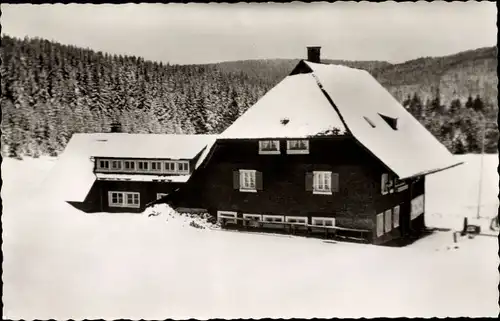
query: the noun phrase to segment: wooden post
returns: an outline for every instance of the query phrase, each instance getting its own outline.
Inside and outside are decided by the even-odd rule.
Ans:
[[[465,235],[467,233],[468,219],[467,217],[464,217],[463,229],[461,233],[463,235]]]

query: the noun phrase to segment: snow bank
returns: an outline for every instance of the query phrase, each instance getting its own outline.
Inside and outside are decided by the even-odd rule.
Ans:
[[[181,213],[177,212],[166,204],[158,204],[154,206],[146,209],[143,214],[148,217],[158,217],[168,223],[168,228],[172,228],[185,227],[187,226],[202,229],[214,229],[219,228],[219,225],[215,223],[211,217],[208,213],[202,214],[197,214]]]

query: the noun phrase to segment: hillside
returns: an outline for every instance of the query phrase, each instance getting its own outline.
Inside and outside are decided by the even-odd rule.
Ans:
[[[278,59],[239,61],[204,65],[173,65],[147,61],[140,57],[112,55],[36,38],[19,39],[2,35],[1,63],[2,154],[10,157],[58,155],[74,132],[109,132],[111,122],[119,122],[126,133],[220,133],[240,115],[290,72],[299,59]],[[498,131],[496,127],[497,103],[496,48],[484,48],[439,58],[423,58],[397,65],[376,61],[324,61],[369,70],[420,121],[451,151],[458,154],[481,151],[483,119],[487,119],[485,151],[497,152]]]

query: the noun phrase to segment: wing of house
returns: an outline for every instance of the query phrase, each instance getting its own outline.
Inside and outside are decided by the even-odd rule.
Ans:
[[[71,138],[45,183],[46,187],[55,198],[70,202],[84,202],[97,181],[121,181],[129,185],[131,181],[138,184],[147,182],[160,183],[164,182],[179,183],[184,183],[189,179],[192,169],[182,175],[166,174],[162,171],[153,172],[121,171],[98,172],[95,165],[96,159],[114,160],[122,162],[126,160],[136,162],[137,160],[151,162],[167,160],[185,160],[194,164],[207,146],[214,138],[209,135],[185,135],[151,134],[103,133],[95,133],[91,134],[75,134]]]

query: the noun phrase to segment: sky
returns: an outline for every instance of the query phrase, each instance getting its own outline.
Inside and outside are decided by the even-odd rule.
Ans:
[[[481,47],[496,45],[497,33],[496,20],[497,10],[494,2],[422,2],[413,3],[386,2],[382,3],[355,2],[317,3],[294,3],[182,4],[123,4],[119,5],[65,4],[34,5],[30,4],[2,4],[2,34],[18,37],[38,37],[110,53],[140,56],[148,60],[167,62],[174,64],[190,64],[237,60],[272,58],[305,58],[307,45],[318,45],[322,47],[322,58],[354,60],[381,60],[396,63],[425,56],[441,56]]]

